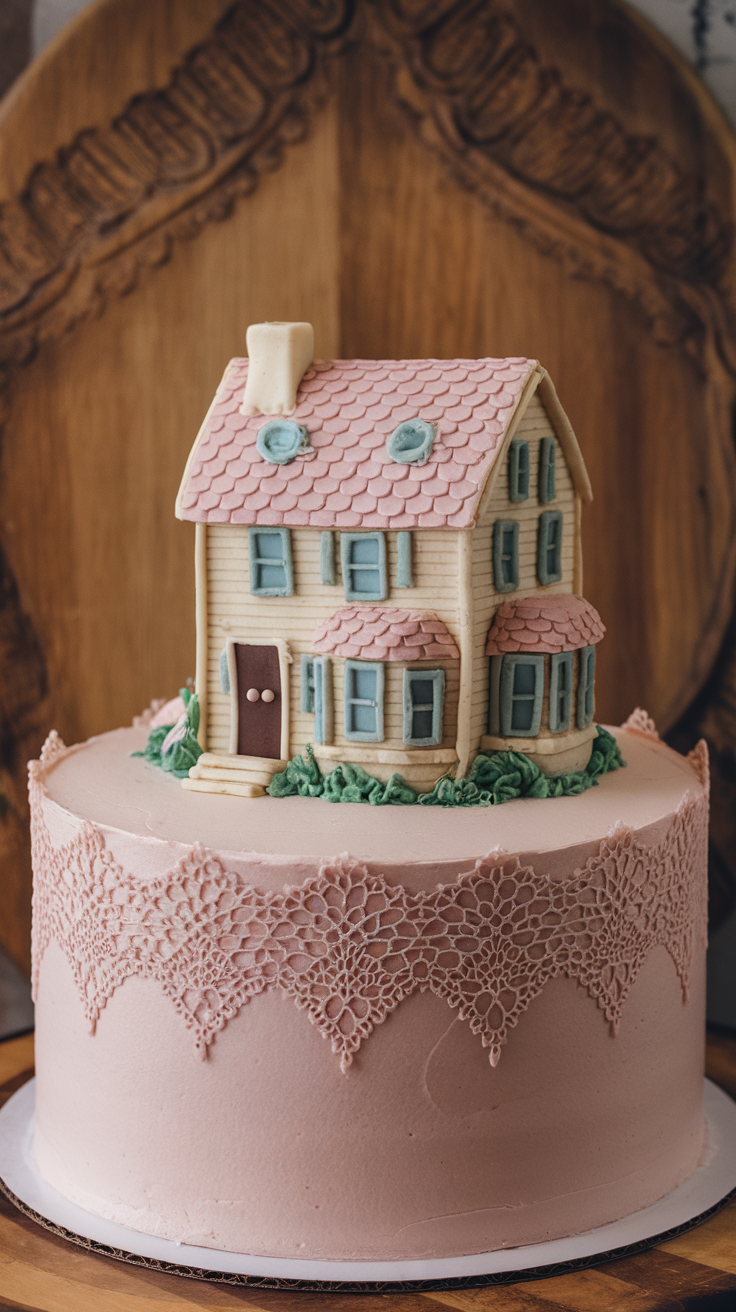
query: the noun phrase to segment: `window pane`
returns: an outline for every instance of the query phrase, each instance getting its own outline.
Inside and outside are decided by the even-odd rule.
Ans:
[[[356,564],[361,564],[378,565],[379,559],[379,545],[377,539],[369,536],[369,537],[355,539],[351,544],[351,563]]]
[[[366,700],[375,700],[376,696],[377,674],[375,670],[369,669],[355,670],[352,673],[352,696],[358,698]]]
[[[506,592],[514,590],[518,585],[518,535],[519,527],[517,521],[497,520],[494,525],[492,551],[494,586],[497,591]]]
[[[594,711],[594,677],[595,655],[595,648],[589,652],[587,657],[586,696],[585,707],[586,717],[588,720],[592,719]]]
[[[377,728],[376,710],[375,706],[358,703],[352,703],[350,719],[351,719],[350,728],[352,732],[360,732],[375,733]]]
[[[523,699],[514,699],[512,708],[511,725],[513,731],[528,731],[532,725],[534,710],[534,703],[532,698],[525,698]]]
[[[351,569],[351,586],[354,593],[367,594],[374,597],[381,592],[380,581],[380,574],[377,569],[365,568]]]
[[[409,745],[424,746],[436,746],[442,741],[442,719],[445,675],[443,670],[421,671],[405,670],[403,677],[403,741]]]
[[[414,711],[412,717],[412,738],[417,739],[432,738],[432,726],[433,716],[431,708],[426,710]]]
[[[532,664],[524,663],[520,663],[515,666],[513,687],[514,697],[518,694],[533,696],[536,684],[536,672],[535,668]]]
[[[266,565],[258,565],[258,587],[263,589],[268,588],[284,588],[286,584],[285,570],[282,564]]]
[[[248,531],[250,590],[254,595],[279,596],[293,595],[293,586],[290,535],[288,527],[275,530],[261,530],[250,527]]]
[[[549,449],[549,454],[547,476],[546,497],[547,501],[555,500],[555,448],[553,440]]]
[[[523,441],[519,443],[519,453],[518,476],[517,490],[521,499],[528,497],[529,485],[529,450],[527,441]]]
[[[283,561],[283,554],[282,543],[280,534],[271,534],[259,533],[255,535],[256,537],[256,548],[258,559],[266,559],[279,561]]]
[[[411,694],[414,707],[428,707],[431,709],[433,702],[433,681],[426,679],[413,679],[411,682]]]

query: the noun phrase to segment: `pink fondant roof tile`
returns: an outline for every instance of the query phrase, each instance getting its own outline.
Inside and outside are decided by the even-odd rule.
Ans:
[[[300,385],[293,419],[307,429],[309,446],[287,465],[275,466],[263,460],[255,448],[258,431],[272,416],[244,416],[240,410],[248,369],[248,360],[231,360],[195,448],[183,487],[180,514],[190,520],[219,522],[262,523],[270,505],[278,523],[347,528],[424,527],[472,527],[481,493],[501,447],[502,439],[535,361],[514,358],[481,360],[341,361],[317,362],[308,369]],[[391,461],[385,442],[399,422],[416,417],[436,425],[435,441],[426,463],[419,467]]]
[[[348,659],[365,659],[401,661],[460,657],[457,645],[444,624],[431,612],[397,610],[393,607],[371,606],[347,606],[336,611],[317,628],[313,642],[314,649],[319,652],[341,656]]]
[[[485,650],[487,655],[527,650],[550,653],[574,650],[597,643],[603,636],[605,629],[595,609],[584,598],[571,594],[545,594],[541,596],[505,600],[497,609],[489,632]]]

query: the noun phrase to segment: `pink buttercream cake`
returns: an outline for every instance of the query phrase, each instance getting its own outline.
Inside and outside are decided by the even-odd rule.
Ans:
[[[702,749],[684,760],[657,740],[642,719],[616,734],[627,765],[579,796],[458,809],[340,804],[300,797],[243,799],[190,791],[130,752],[144,747],[145,729],[119,730],[68,750],[55,738],[32,769],[37,1013],[37,1162],[45,1180],[90,1211],[167,1239],[256,1254],[311,1258],[398,1259],[467,1254],[585,1231],[647,1205],[670,1191],[694,1169],[704,1148],[702,1107],[707,804],[707,766]]]

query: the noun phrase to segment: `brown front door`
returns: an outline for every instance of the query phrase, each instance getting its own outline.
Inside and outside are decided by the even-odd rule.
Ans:
[[[254,645],[235,643],[238,696],[238,754],[281,759],[282,696],[278,649],[275,645]],[[273,692],[273,699],[267,695]]]

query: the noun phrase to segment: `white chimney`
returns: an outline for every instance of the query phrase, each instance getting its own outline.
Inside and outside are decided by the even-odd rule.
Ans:
[[[314,359],[314,332],[311,324],[298,322],[266,322],[248,326],[246,339],[249,361],[248,376],[241,411],[244,415],[289,415],[296,407],[296,393],[304,373]]]

